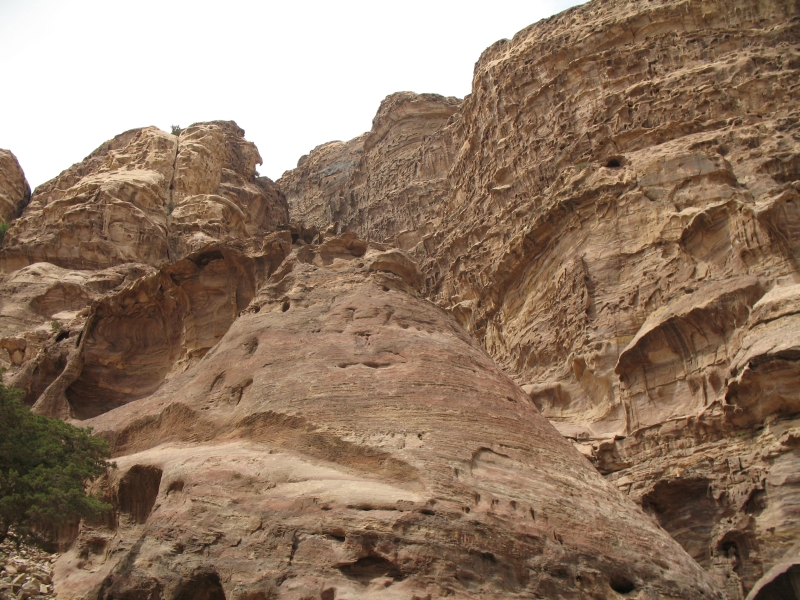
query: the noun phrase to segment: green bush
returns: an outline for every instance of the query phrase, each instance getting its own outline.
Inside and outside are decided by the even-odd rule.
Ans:
[[[171,131],[172,135],[178,136],[183,130],[180,126],[176,125],[171,125]]]
[[[4,222],[0,222],[0,245],[4,239],[5,235],[9,228],[11,224],[7,222],[3,221]]]
[[[110,510],[111,506],[86,493],[87,484],[115,465],[104,460],[110,456],[107,441],[91,435],[91,430],[77,428],[57,419],[53,419],[32,413],[22,402],[23,391],[0,384],[0,544],[6,539],[37,541],[36,532],[89,517],[95,517],[104,512]]]

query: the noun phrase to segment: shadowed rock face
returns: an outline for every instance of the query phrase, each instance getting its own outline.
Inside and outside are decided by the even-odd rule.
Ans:
[[[258,286],[283,259],[290,245],[290,232],[267,237],[260,253],[249,256],[227,246],[213,245],[139,279],[130,285],[95,302],[85,315],[85,325],[72,342],[57,377],[52,379],[38,397],[34,409],[41,413],[64,418],[87,419],[152,394],[170,377],[196,363],[217,343],[252,299]]]
[[[285,199],[269,179],[255,176],[255,166],[262,161],[255,146],[244,139],[244,132],[234,122],[216,121],[191,125],[177,137],[152,127],[128,131],[103,144],[83,161],[66,170],[56,178],[38,187],[22,217],[15,222],[0,254],[0,265],[6,273],[36,262],[49,262],[65,268],[99,269],[128,262],[137,262],[157,266],[174,261],[215,241],[244,244],[288,221]]]
[[[13,153],[7,150],[0,149],[0,221],[7,222],[18,216],[30,200],[31,192],[23,171]]]
[[[408,93],[386,99],[370,132],[343,145],[353,165],[333,181],[316,175],[345,162],[327,145],[314,150],[298,169],[281,177],[292,210],[323,228],[330,225],[407,249],[420,263],[429,297],[450,311],[508,374],[527,391],[546,417],[624,491],[637,500],[652,497],[661,481],[695,498],[694,482],[707,481],[713,508],[698,510],[711,520],[684,524],[709,530],[685,548],[700,557],[733,598],[741,598],[800,535],[797,518],[783,518],[795,483],[766,475],[798,460],[791,432],[800,427],[795,323],[800,245],[798,113],[794,98],[800,91],[800,26],[795,2],[632,2],[618,0],[581,6],[531,26],[485,50],[476,66],[472,92],[444,123],[434,118],[436,104],[418,96],[414,127],[425,132],[398,163],[386,128],[401,127],[385,117],[412,100]],[[744,499],[760,492],[777,513],[747,514]],[[772,320],[761,316],[773,294],[783,299]]]
[[[331,239],[317,246],[297,245],[215,346],[197,364],[166,382],[156,393],[83,422],[110,440],[119,467],[108,483],[109,496],[119,507],[115,527],[84,527],[74,549],[57,566],[59,593],[65,598],[150,597],[138,590],[161,589],[166,598],[180,598],[200,577],[221,597],[314,597],[329,589],[328,596],[375,598],[540,596],[574,598],[609,598],[616,591],[629,597],[719,597],[707,575],[658,527],[611,486],[540,414],[528,396],[500,371],[449,315],[417,294],[423,283],[412,262],[398,250],[371,249],[351,236]],[[108,540],[101,553],[91,553],[90,539]]]

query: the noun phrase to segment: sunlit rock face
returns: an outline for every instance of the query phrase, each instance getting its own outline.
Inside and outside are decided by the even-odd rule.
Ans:
[[[72,550],[58,562],[56,579],[61,598],[137,598],[184,598],[188,588],[216,589],[214,598],[302,598],[549,597],[722,598],[712,580],[658,525],[603,479],[585,458],[541,416],[528,395],[502,373],[450,315],[418,294],[423,281],[409,257],[396,249],[372,248],[352,236],[329,238],[319,245],[295,244],[284,261],[247,301],[247,307],[203,358],[147,396],[117,407],[92,405],[100,415],[81,422],[110,440],[119,465],[104,487],[116,511],[107,523],[84,526]],[[96,307],[94,333],[112,318],[106,306],[133,316],[142,310],[125,304],[135,287]],[[150,364],[160,342],[143,334],[141,347],[129,349],[124,364]],[[93,367],[84,379],[130,390],[130,381],[97,376]],[[84,365],[93,360],[84,349]]]
[[[37,262],[48,262],[67,269],[99,269],[130,262],[159,266],[176,260],[215,241],[244,244],[288,221],[285,199],[269,179],[256,176],[255,166],[262,161],[254,145],[244,139],[244,132],[234,122],[216,121],[192,125],[175,137],[152,126],[128,131],[105,143],[85,159],[36,189],[24,213],[11,227],[0,255],[0,266],[6,273]]]
[[[665,2],[591,2],[536,24],[486,50],[476,65],[472,93],[460,104],[408,94],[390,96],[381,107],[371,132],[346,144],[319,146],[298,168],[279,179],[293,209],[318,224],[404,248],[421,263],[428,296],[450,311],[509,375],[527,391],[546,417],[625,492],[647,509],[718,580],[731,598],[743,598],[799,537],[796,480],[781,474],[797,467],[798,353],[796,330],[800,213],[797,93],[800,80],[797,9],[795,2]],[[395,142],[387,127],[401,139],[409,122],[422,133],[406,145]],[[452,108],[449,117],[426,118]]]

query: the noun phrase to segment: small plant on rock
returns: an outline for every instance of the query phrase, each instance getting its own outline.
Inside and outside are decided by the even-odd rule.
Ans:
[[[171,125],[171,131],[172,135],[179,136],[183,130],[179,125]]]
[[[9,228],[11,224],[7,222],[4,221],[0,223],[0,245],[4,239],[5,235]]]

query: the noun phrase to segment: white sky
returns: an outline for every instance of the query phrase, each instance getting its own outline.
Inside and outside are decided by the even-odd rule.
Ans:
[[[333,140],[348,140],[367,130],[382,98],[396,91],[432,92],[460,97],[470,93],[473,66],[484,49],[498,39],[509,38],[527,25],[582,2],[578,0],[493,0],[489,2],[438,0],[404,0],[397,2],[330,1],[152,0],[0,0],[0,146],[16,154],[32,188],[83,158],[107,139],[128,129],[150,125],[169,131],[170,126],[217,119],[235,120],[258,147],[265,162],[259,171],[275,180],[315,146]]]

